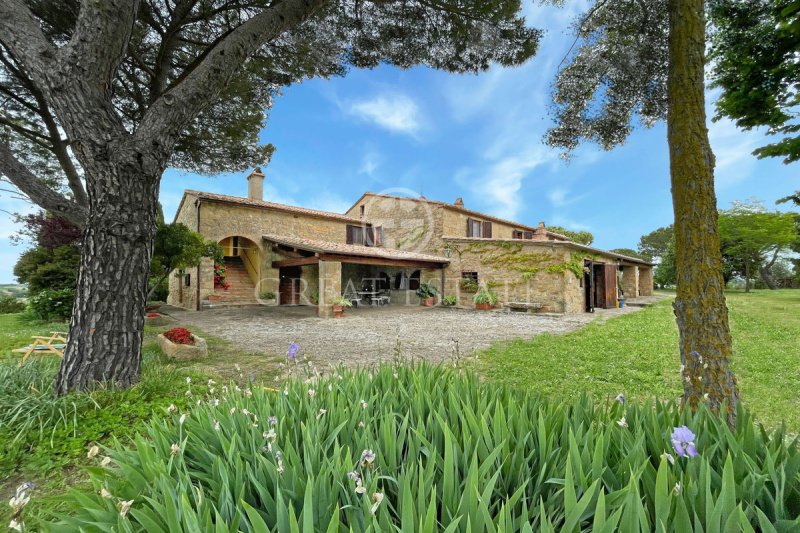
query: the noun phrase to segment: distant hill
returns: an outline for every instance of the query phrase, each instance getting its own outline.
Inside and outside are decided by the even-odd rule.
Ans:
[[[0,296],[4,296],[9,295],[13,296],[17,298],[23,298],[27,296],[27,289],[24,285],[16,284],[0,284]]]

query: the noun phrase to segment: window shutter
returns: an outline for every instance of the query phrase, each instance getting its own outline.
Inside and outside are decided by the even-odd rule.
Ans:
[[[375,232],[373,227],[369,225],[366,229],[366,236],[365,243],[363,243],[367,246],[375,246]]]
[[[384,237],[383,232],[383,227],[378,225],[375,229],[375,246],[381,247],[383,244]]]
[[[352,225],[347,225],[346,228],[346,244],[353,244],[354,238],[353,233],[354,235],[354,229]]]
[[[473,237],[472,231],[472,227],[473,219],[469,218],[467,218],[466,223],[467,227],[466,236],[469,237]]]
[[[485,238],[491,238],[492,236],[492,223],[488,221],[484,221],[482,225],[482,237]]]
[[[533,232],[531,231],[525,231],[523,235],[524,240],[525,239],[532,240],[533,238]]]

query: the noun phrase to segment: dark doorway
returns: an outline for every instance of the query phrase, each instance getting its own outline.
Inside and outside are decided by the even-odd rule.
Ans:
[[[279,269],[279,301],[280,305],[297,305],[300,303],[301,283],[301,267],[284,267]]]

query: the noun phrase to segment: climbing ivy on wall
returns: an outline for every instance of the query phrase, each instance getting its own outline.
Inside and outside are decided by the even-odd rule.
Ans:
[[[581,253],[571,253],[567,261],[555,262],[557,258],[550,252],[526,252],[524,244],[504,241],[491,243],[485,242],[475,242],[460,246],[451,242],[446,243],[445,248],[457,254],[460,260],[464,253],[478,255],[481,264],[512,270],[519,272],[521,279],[516,283],[528,282],[539,272],[543,270],[549,273],[562,273],[568,271],[572,272],[579,280],[584,273],[584,259],[594,257]],[[497,282],[487,282],[488,287],[496,286]]]

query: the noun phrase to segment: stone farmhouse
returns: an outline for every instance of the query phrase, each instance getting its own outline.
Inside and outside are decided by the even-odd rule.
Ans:
[[[533,227],[467,209],[460,197],[454,203],[366,192],[343,214],[280,204],[263,200],[263,174],[256,168],[248,177],[248,198],[186,190],[174,219],[222,245],[225,252],[225,280],[215,285],[215,269],[212,259],[204,260],[199,267],[171,274],[168,303],[192,310],[221,305],[269,304],[274,305],[318,305],[319,316],[332,317],[331,298],[342,295],[355,297],[364,289],[389,296],[390,305],[419,305],[416,291],[422,283],[436,287],[440,300],[443,295],[456,295],[458,305],[471,307],[476,286],[496,293],[500,305],[512,310],[578,313],[616,306],[619,295],[631,298],[653,294],[652,263],[572,242],[565,236],[549,231],[543,222]]]

